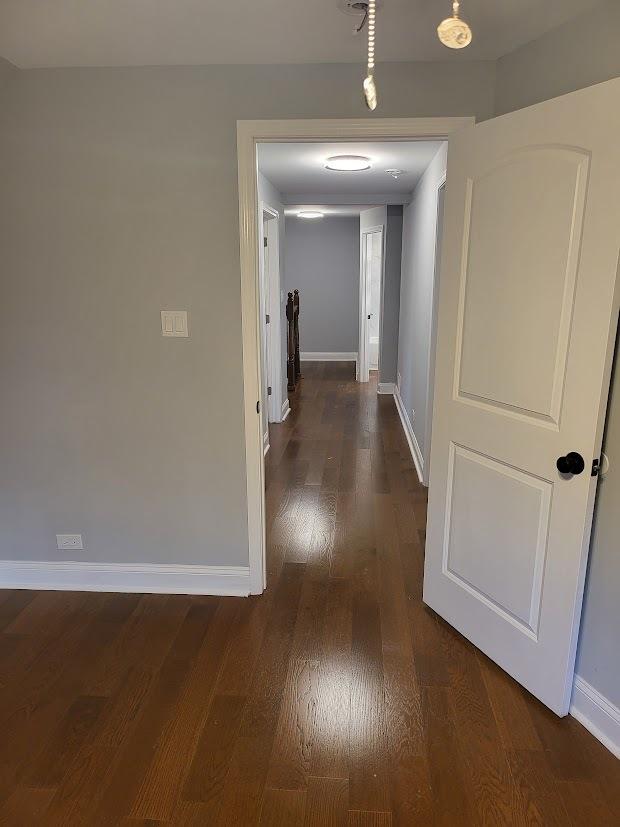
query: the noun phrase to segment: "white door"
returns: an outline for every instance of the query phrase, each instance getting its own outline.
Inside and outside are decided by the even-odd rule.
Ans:
[[[263,380],[263,391],[262,410],[264,441],[264,448],[267,449],[269,437],[268,423],[272,418],[270,408],[270,396],[269,389],[271,385],[271,342],[270,333],[271,329],[269,309],[271,305],[270,286],[270,256],[269,229],[270,217],[264,212],[263,235],[263,259],[260,271],[260,299],[262,326],[261,349]]]
[[[590,471],[600,452],[618,310],[616,285],[620,245],[620,78],[471,127],[450,137],[441,271],[424,601],[560,716],[568,712],[596,482]],[[561,474],[555,463],[573,452],[584,458],[583,472]],[[559,461],[562,468],[580,469],[576,456]]]
[[[360,318],[359,382],[369,382],[369,370],[378,370],[379,362],[379,352],[382,276],[383,270],[383,227],[377,227],[365,232],[362,236],[362,249]]]
[[[368,237],[370,243],[369,256],[369,311],[368,330],[369,370],[378,370],[379,366],[380,311],[382,263],[382,231],[370,233]]]

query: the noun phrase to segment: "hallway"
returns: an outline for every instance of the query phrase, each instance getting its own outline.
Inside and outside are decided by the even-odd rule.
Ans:
[[[0,591],[0,825],[13,826],[100,827],[276,825],[280,827],[387,827],[391,825],[612,825],[620,822],[620,763],[572,718],[557,719],[421,604],[425,491],[418,483],[392,398],[377,395],[375,382],[356,384],[351,363],[304,363],[304,377],[292,400],[293,410],[283,425],[272,427],[267,464],[269,587],[263,596],[251,598],[51,592]]]
[[[393,400],[376,394],[376,377],[367,386],[356,384],[351,363],[304,363],[302,384],[291,400],[293,410],[283,426],[273,426],[267,464],[268,568],[269,595],[279,606],[282,621],[273,643],[272,699],[283,696],[278,718],[274,715],[275,739],[267,770],[263,818],[271,811],[289,814],[273,823],[302,823],[305,809],[307,824],[344,823],[347,808],[351,825],[475,824],[610,825],[620,820],[620,763],[572,718],[558,719],[421,603],[426,491],[419,483]]]

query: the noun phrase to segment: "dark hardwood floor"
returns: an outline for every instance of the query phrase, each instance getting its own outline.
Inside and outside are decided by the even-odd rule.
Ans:
[[[376,383],[356,385],[350,364],[304,364],[305,375],[285,424],[272,427],[267,466],[269,588],[264,595],[247,599],[150,595],[0,592],[0,823],[4,825],[275,825],[375,827],[395,825],[620,825],[620,763],[573,719],[557,719],[421,603],[426,495],[418,482],[392,398],[376,396]]]

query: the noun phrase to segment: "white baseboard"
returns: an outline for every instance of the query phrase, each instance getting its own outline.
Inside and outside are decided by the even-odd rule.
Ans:
[[[0,588],[9,589],[146,593],[225,595],[232,596],[247,596],[250,592],[249,567],[236,567],[192,565],[105,563],[66,561],[0,561]]]
[[[573,694],[569,713],[578,720],[583,726],[620,760],[620,709],[613,704],[580,676],[575,675]]]
[[[268,431],[264,433],[263,440],[263,448],[264,456],[266,456],[267,452],[268,452],[270,447],[269,438],[269,433]]]
[[[287,417],[291,411],[288,396],[282,404],[281,418],[280,422],[284,422]]]
[[[405,435],[407,440],[420,483],[424,485],[423,476],[424,459],[410,420],[405,408],[398,386],[396,386],[394,392],[394,397]]]
[[[380,394],[394,395],[395,391],[395,383],[391,382],[385,383],[379,382],[378,385],[377,392]]]
[[[300,352],[300,361],[357,361],[358,356],[357,352]]]

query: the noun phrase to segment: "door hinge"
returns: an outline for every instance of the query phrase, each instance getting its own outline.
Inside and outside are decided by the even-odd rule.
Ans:
[[[266,314],[266,324],[270,324],[270,314]]]
[[[257,401],[256,406],[256,410],[257,414],[260,414],[260,401]]]
[[[268,241],[267,237],[264,237],[264,247],[267,247],[268,245]]]
[[[272,387],[270,386],[268,386],[267,391],[268,396],[271,396],[272,394]]]
[[[595,458],[592,463],[592,467],[591,474],[592,477],[598,476],[600,469],[600,460],[599,458]]]

